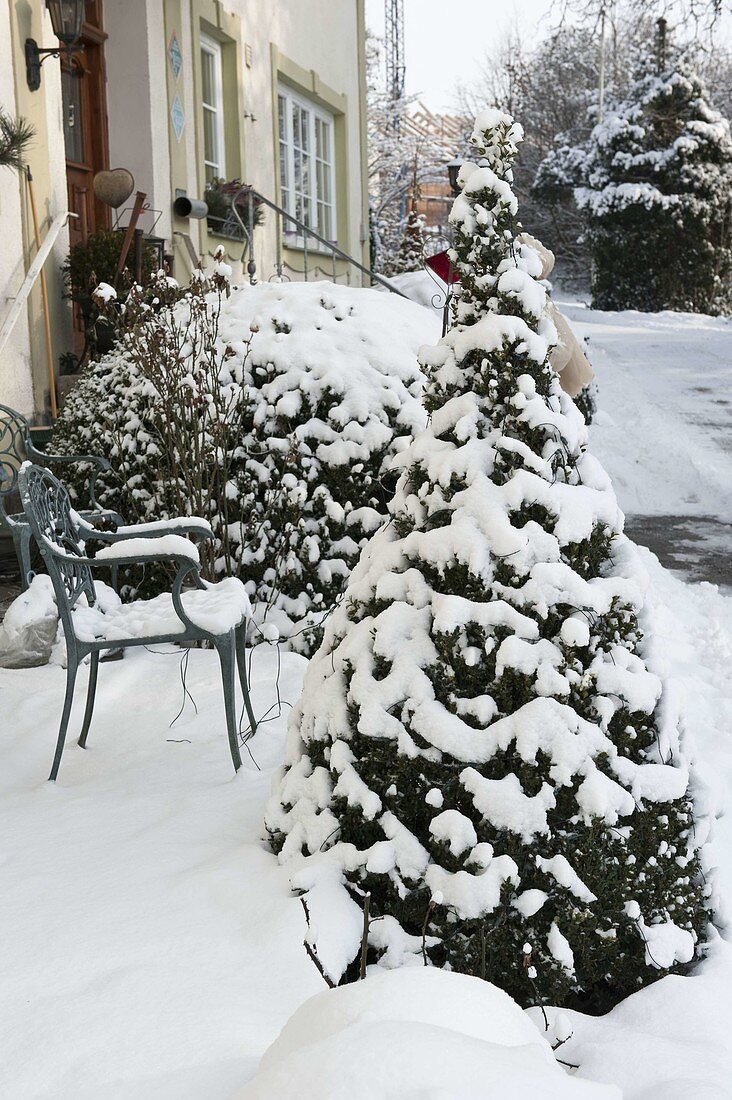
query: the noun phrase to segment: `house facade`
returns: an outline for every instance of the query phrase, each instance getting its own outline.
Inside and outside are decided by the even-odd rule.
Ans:
[[[0,105],[8,115],[28,119],[37,133],[26,158],[32,179],[6,168],[0,170],[0,326],[16,301],[38,248],[60,213],[70,212],[45,264],[47,309],[38,278],[0,353],[0,400],[42,421],[51,411],[51,373],[58,371],[59,357],[79,349],[79,321],[64,298],[61,268],[70,246],[103,228],[127,229],[138,193],[142,206],[136,225],[182,283],[198,263],[206,265],[217,246],[224,245],[236,278],[249,278],[248,265],[255,263],[257,279],[337,277],[357,283],[368,278],[305,232],[304,225],[364,265],[368,266],[365,37],[364,0],[86,0],[80,52],[42,61],[40,86],[31,90],[26,63],[26,39],[33,38],[42,49],[58,45],[44,0],[0,0]],[[297,221],[291,221],[262,203],[251,243],[229,208],[239,180]],[[115,208],[103,202],[95,190],[94,177],[122,167],[135,178],[130,197]],[[247,228],[248,199],[242,198],[238,211]],[[36,239],[31,199],[35,201],[39,235]],[[197,215],[208,198],[208,215]]]

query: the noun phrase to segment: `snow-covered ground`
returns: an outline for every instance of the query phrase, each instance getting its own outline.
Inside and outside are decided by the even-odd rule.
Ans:
[[[306,662],[296,655],[278,653],[263,645],[253,653],[254,705],[259,714],[275,708],[250,745],[252,756],[234,778],[225,737],[218,668],[214,653],[191,651],[186,682],[196,701],[169,729],[182,701],[179,652],[128,651],[123,661],[101,665],[95,718],[86,752],[70,741],[56,786],[46,784],[62,700],[64,672],[54,665],[0,673],[0,1097],[9,1100],[229,1100],[252,1078],[262,1053],[298,1006],[325,986],[303,950],[304,917],[282,871],[260,837],[271,772],[281,758],[287,711],[297,695]],[[598,313],[567,307],[580,335],[587,335],[600,386],[600,415],[592,433],[593,447],[615,478],[621,504],[633,515],[732,518],[732,454],[724,434],[726,400],[732,401],[731,324],[713,319]],[[583,1078],[620,1085],[625,1100],[729,1100],[732,1096],[732,946],[719,938],[693,978],[669,977],[629,999],[602,1020],[568,1014],[571,1036],[559,1053]],[[732,801],[732,599],[708,584],[686,584],[643,552],[653,588],[654,649],[686,704],[687,739],[696,755],[701,798],[719,815]],[[709,850],[723,935],[732,905],[732,816],[720,816]],[[73,721],[80,723],[85,674],[81,672]]]
[[[559,297],[558,306],[569,318],[579,338],[587,338],[587,351],[599,378],[599,409],[590,433],[593,450],[610,474],[631,536],[656,551],[666,564],[696,579],[710,579],[732,588],[732,320],[667,312],[653,315],[633,312],[607,313],[593,311]]]
[[[600,386],[598,413],[592,428],[592,449],[610,471],[621,506],[628,515],[713,515],[732,523],[732,319],[665,312],[654,315],[633,312],[603,313],[560,301],[556,304],[569,318],[578,337],[587,339],[587,346]]]
[[[198,707],[198,717],[190,704],[172,729],[167,728],[181,705],[180,652],[127,651],[124,661],[101,664],[96,712],[87,750],[68,745],[57,785],[46,784],[66,674],[57,666],[0,673],[0,1091],[3,1100],[148,1100],[224,1100],[253,1073],[260,1055],[301,1001],[322,989],[322,981],[304,955],[302,908],[292,903],[286,879],[259,838],[270,770],[280,757],[286,715],[262,726],[240,773],[234,778],[226,740],[218,661],[214,652],[192,651],[186,681]],[[254,704],[260,715],[276,700],[276,652],[263,646],[253,656]],[[279,685],[284,700],[295,698],[306,661],[290,653],[284,662]],[[86,678],[82,670],[73,720],[80,722]]]

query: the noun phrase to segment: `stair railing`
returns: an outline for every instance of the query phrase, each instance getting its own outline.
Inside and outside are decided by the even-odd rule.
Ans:
[[[301,242],[297,244],[303,255],[303,268],[297,271],[307,283],[310,272],[311,252],[317,251],[309,246],[309,239],[314,240],[320,247],[318,255],[324,250],[330,258],[332,269],[331,276],[333,282],[337,282],[337,264],[339,260],[349,265],[368,277],[370,281],[403,298],[408,297],[387,279],[372,271],[305,223],[251,187],[245,186],[233,195],[231,210],[243,233],[247,246],[247,271],[251,286],[257,282],[257,271],[253,248],[256,208],[262,204],[276,214],[276,252],[275,277],[281,280],[288,278],[283,261],[283,240],[286,224],[294,226]],[[239,212],[239,203],[242,198],[246,204],[246,225]],[[316,273],[323,270],[316,266]]]
[[[79,216],[68,211],[64,211],[55,217],[27,272],[17,293],[6,297],[7,307],[5,313],[0,322],[0,353],[3,350],[20,315],[33,287],[60,232],[69,218]]]

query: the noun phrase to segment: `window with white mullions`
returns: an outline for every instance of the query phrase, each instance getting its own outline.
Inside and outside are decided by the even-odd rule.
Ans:
[[[225,178],[224,137],[223,95],[221,48],[219,43],[203,34],[200,39],[201,65],[201,96],[203,116],[204,171],[206,184],[218,178]]]
[[[334,167],[333,116],[284,86],[279,92],[278,102],[279,136],[279,157],[282,206],[293,216],[328,240],[335,240]],[[285,224],[285,236],[290,239],[300,237],[295,226]]]

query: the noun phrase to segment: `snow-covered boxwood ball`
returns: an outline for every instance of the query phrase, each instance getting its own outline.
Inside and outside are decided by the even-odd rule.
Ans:
[[[375,291],[328,283],[285,283],[230,288],[228,267],[219,259],[210,280],[198,275],[176,305],[141,309],[135,295],[125,308],[139,313],[113,352],[90,366],[66,402],[53,438],[58,452],[99,453],[109,458],[112,468],[98,479],[98,498],[132,522],[198,513],[211,521],[216,539],[205,560],[207,575],[235,574],[245,581],[259,618],[272,622],[304,652],[312,645],[311,629],[335,603],[366,539],[382,524],[397,479],[391,462],[426,419],[420,400],[423,380],[417,361],[417,347],[437,329],[438,320],[422,307]],[[158,579],[148,573],[138,586]]]
[[[544,314],[545,295],[536,251],[519,241],[511,168],[522,129],[497,110],[479,116],[471,139],[477,163],[466,163],[451,217],[460,282],[453,327],[420,361],[427,375],[425,407],[431,423],[399,458],[402,470],[389,520],[368,543],[312,661],[290,722],[287,759],[265,816],[273,848],[317,911],[319,894],[328,898],[329,926],[338,923],[342,941],[327,963],[332,978],[353,976],[365,895],[370,894],[369,960],[387,966],[428,963],[479,976],[507,990],[521,1005],[552,1004],[603,1012],[635,990],[687,965],[700,953],[710,915],[699,860],[689,770],[681,746],[678,713],[669,704],[657,671],[647,666],[643,634],[645,576],[607,475],[587,449],[587,426],[547,363],[557,330]],[[336,896],[344,897],[342,918],[332,918]]]

